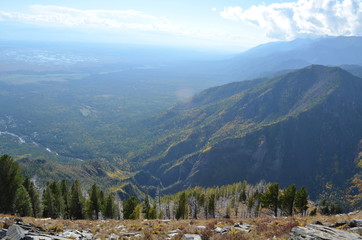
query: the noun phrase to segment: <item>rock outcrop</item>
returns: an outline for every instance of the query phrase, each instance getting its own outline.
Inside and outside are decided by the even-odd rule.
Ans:
[[[182,240],[202,240],[201,236],[197,234],[185,234],[182,238]]]
[[[344,231],[321,225],[311,224],[308,225],[304,227],[294,227],[291,232],[290,235],[290,240],[358,240],[362,239],[362,237],[358,234]]]

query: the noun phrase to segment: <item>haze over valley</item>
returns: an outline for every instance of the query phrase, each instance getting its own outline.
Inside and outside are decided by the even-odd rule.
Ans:
[[[196,192],[202,192],[206,196],[204,218],[212,216],[206,205],[212,197],[224,198],[222,204],[229,212],[225,215],[238,217],[238,204],[245,204],[245,216],[268,214],[260,209],[269,209],[275,217],[293,215],[294,211],[302,216],[311,213],[304,206],[287,209],[282,203],[274,207],[264,199],[277,186],[277,192],[286,196],[288,189],[302,195],[308,188],[309,206],[321,212],[332,205],[334,214],[340,211],[361,209],[362,138],[362,2],[358,0],[234,1],[199,3],[183,2],[171,4],[161,0],[149,2],[138,0],[131,3],[121,3],[113,0],[80,2],[32,0],[32,5],[24,1],[3,4],[0,11],[0,155],[10,155],[20,167],[23,175],[45,194],[50,181],[77,181],[77,188],[94,189],[96,184],[107,193],[110,199],[126,202],[130,199],[155,202],[153,210],[159,213],[160,218],[178,218],[179,210],[166,214],[166,204],[195,201],[180,218],[197,218]],[[90,214],[90,219],[98,218],[99,208],[95,215]],[[156,199],[167,198],[159,201],[156,210]],[[231,208],[235,208],[235,214],[230,214]],[[148,218],[149,208],[143,215]],[[66,216],[54,214],[52,218]],[[89,190],[84,199],[91,195]]]

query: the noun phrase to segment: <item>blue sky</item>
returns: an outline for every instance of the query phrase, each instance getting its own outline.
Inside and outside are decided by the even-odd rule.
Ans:
[[[290,40],[301,37],[311,37],[327,35],[334,36],[354,36],[362,34],[362,0],[297,0],[293,1],[273,0],[225,0],[221,1],[211,0],[134,0],[130,1],[118,0],[20,0],[14,1],[6,0],[1,2],[0,9],[0,40],[32,40],[55,41],[105,42],[173,46],[231,51],[238,52],[262,43],[273,41]]]

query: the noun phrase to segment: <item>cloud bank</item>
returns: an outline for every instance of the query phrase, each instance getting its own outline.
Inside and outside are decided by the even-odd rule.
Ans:
[[[347,36],[362,35],[362,0],[299,0],[295,2],[281,3],[276,3],[268,5],[263,5],[253,6],[245,10],[239,7],[225,7],[220,14],[223,18],[233,20],[247,22],[252,24],[264,30],[266,36],[273,39],[284,40],[291,40],[298,37],[309,36],[319,36],[323,35],[336,36]]]
[[[179,26],[171,25],[167,19],[157,17],[135,10],[83,10],[59,6],[39,5],[29,6],[30,12],[8,12],[0,11],[0,20],[17,21],[30,24],[54,25],[72,27],[84,27],[118,29],[133,29],[146,30],[169,31],[177,29]]]
[[[231,32],[207,30],[205,29],[198,29],[180,24],[176,24],[164,17],[154,16],[141,11],[133,10],[89,10],[79,9],[61,6],[49,5],[31,5],[27,11],[23,12],[17,11],[9,12],[0,10],[0,21],[13,22],[17,22],[24,24],[54,28],[55,27],[66,28],[78,30],[83,29],[88,29],[91,31],[107,31],[111,35],[117,36],[127,34],[142,33],[157,34],[160,36],[173,36],[186,37],[195,41],[206,41],[218,45],[226,43],[231,44],[239,44],[240,40],[249,41],[245,36]]]

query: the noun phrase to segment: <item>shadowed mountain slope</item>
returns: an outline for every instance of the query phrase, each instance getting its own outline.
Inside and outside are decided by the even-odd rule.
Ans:
[[[328,182],[340,187],[352,176],[359,142],[362,138],[362,80],[339,68],[313,65],[303,69],[294,71],[270,80],[263,79],[229,84],[204,91],[187,103],[179,104],[162,115],[147,122],[145,127],[161,136],[148,150],[151,155],[140,155],[132,160],[143,163],[143,170],[134,176],[139,185],[152,185],[151,181],[159,180],[167,193],[197,185],[210,186],[230,183],[242,180],[257,182],[261,180],[280,182],[284,186],[291,184],[306,185],[314,197]]]

